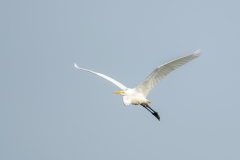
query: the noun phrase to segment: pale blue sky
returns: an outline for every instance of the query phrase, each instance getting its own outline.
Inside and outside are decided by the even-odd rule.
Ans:
[[[239,46],[240,40],[239,1],[211,1],[207,0],[197,1],[184,0],[180,1],[159,1],[155,0],[147,1],[91,1],[72,0],[66,1],[28,1],[0,0],[0,71],[1,75],[0,104],[0,160],[63,160],[67,159],[76,160],[102,159],[106,160],[159,159],[169,160],[176,159],[192,160],[213,159],[224,160],[228,159],[235,160],[240,159],[240,125],[239,74],[240,62]],[[160,122],[143,108],[133,106],[125,107],[120,96],[111,93],[119,88],[105,80],[91,74],[74,69],[74,61],[81,67],[90,69],[107,75],[118,80],[128,87],[135,87],[139,84],[158,66],[169,61],[192,53],[200,48],[203,52],[200,57],[171,73],[156,86],[147,98],[152,102],[151,107],[157,111],[161,117]]]

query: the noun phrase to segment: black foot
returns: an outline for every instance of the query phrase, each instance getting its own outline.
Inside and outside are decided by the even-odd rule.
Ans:
[[[151,113],[160,121],[160,115],[159,117],[158,112],[153,112],[155,113]]]

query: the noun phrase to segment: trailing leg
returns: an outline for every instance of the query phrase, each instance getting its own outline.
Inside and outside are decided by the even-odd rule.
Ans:
[[[159,117],[158,112],[154,111],[151,107],[146,104],[140,104],[145,108],[151,113],[160,121],[160,115]]]

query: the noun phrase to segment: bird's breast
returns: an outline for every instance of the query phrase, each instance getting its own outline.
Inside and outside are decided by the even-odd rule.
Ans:
[[[132,98],[132,104],[134,105],[147,104],[151,102],[146,99],[147,98],[142,97],[137,96],[133,97]]]

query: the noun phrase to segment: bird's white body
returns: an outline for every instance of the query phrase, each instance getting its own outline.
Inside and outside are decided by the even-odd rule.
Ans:
[[[148,104],[150,103],[150,101],[146,99],[146,98],[142,93],[137,91],[136,88],[130,89],[132,88],[127,88],[124,92],[123,98],[123,102],[125,106],[132,104],[133,105]]]
[[[115,94],[119,94],[123,95],[123,102],[126,106],[131,104],[136,105],[148,104],[151,102],[145,98],[147,97],[147,96],[151,89],[168,74],[172,71],[176,69],[190,61],[196,58],[201,54],[200,49],[195,52],[187,56],[171,61],[156,68],[138,87],[132,89],[125,86],[119,82],[105,75],[89,70],[81,68],[79,68],[74,62],[75,67],[78,69],[93,73],[94,74],[99,76],[111,82],[117,86],[122,90],[120,91],[114,92]]]

